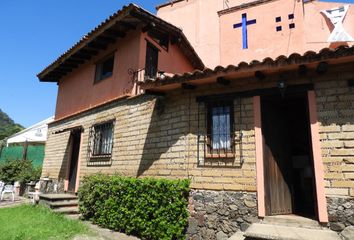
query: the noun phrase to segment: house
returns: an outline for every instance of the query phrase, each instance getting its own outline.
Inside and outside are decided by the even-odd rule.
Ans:
[[[8,159],[27,159],[32,160],[35,166],[41,166],[43,162],[44,156],[44,150],[47,138],[48,126],[54,119],[54,117],[50,117],[23,130],[11,136],[6,139],[6,147],[0,150],[0,161],[5,161]]]
[[[213,6],[218,1],[178,0],[159,6],[157,17],[134,5],[126,6],[96,28],[37,76],[42,81],[59,83],[55,121],[50,124],[43,171],[61,191],[76,192],[83,175],[99,172],[116,173],[136,177],[190,178],[192,182],[190,197],[191,218],[189,224],[188,234],[191,239],[212,239],[226,237],[245,230],[253,223],[263,219],[273,222],[288,220],[281,215],[303,216],[321,224],[330,223],[331,230],[340,231],[353,224],[354,200],[354,142],[353,78],[354,49],[352,45],[354,10],[351,4],[316,1],[265,0],[253,1],[220,1]]]

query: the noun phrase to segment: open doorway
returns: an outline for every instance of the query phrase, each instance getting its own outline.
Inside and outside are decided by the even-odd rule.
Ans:
[[[81,129],[77,129],[79,130],[73,130],[71,133],[70,139],[71,149],[70,159],[68,163],[68,168],[69,166],[68,173],[68,187],[67,191],[71,193],[75,193],[76,190],[77,176],[80,151],[81,139]]]
[[[266,96],[261,98],[262,120],[262,130],[264,141],[263,151],[264,167],[265,206],[267,215],[277,215],[294,214],[314,218],[316,214],[316,192],[313,165],[311,138],[307,94],[299,94],[287,95],[283,97],[279,95],[273,96]]]

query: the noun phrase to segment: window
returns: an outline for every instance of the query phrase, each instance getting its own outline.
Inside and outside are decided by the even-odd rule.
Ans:
[[[275,21],[277,22],[281,22],[281,17],[276,17]]]
[[[91,146],[89,150],[90,152],[90,156],[91,158],[95,158],[110,157],[112,153],[113,143],[113,125],[114,127],[113,121],[95,125],[91,128],[90,133],[90,141],[89,141]]]
[[[157,77],[158,65],[158,50],[154,45],[149,42],[147,42],[146,56],[145,71],[145,77],[147,78],[151,78],[153,79]]]
[[[282,31],[282,26],[277,26],[276,29],[277,32]]]
[[[291,23],[290,25],[289,23],[289,29],[291,29],[295,28],[295,23]]]
[[[111,76],[112,76],[113,72],[114,64],[114,54],[111,55],[105,58],[96,64],[96,70],[95,79],[95,83],[96,83],[102,80]]]
[[[289,14],[288,17],[289,20],[294,19],[294,14]]]
[[[208,155],[211,157],[233,157],[233,137],[234,139],[233,126],[234,115],[233,110],[233,102],[220,102],[218,103],[212,103],[208,104],[207,111],[208,116],[207,117],[207,145]]]

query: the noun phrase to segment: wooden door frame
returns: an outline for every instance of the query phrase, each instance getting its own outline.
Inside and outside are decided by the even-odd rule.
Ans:
[[[319,222],[324,223],[328,222],[327,204],[325,194],[325,188],[323,164],[321,152],[319,126],[317,114],[316,95],[314,90],[309,90],[307,93],[309,112],[310,125],[313,160],[315,178],[316,198],[317,202],[316,206],[316,210]],[[263,146],[262,124],[261,109],[261,96],[253,96],[254,122],[255,139],[256,151],[256,172],[257,176],[256,180],[257,188],[258,212],[258,216],[263,219],[266,215],[265,198],[265,184],[264,169]]]
[[[71,131],[70,130],[69,143],[67,144],[71,144],[69,146],[67,166],[66,169],[66,176],[64,182],[64,191],[68,193],[69,185],[70,169],[72,158],[73,144],[72,131]],[[72,130],[75,131],[79,131],[81,130],[80,137],[80,143],[77,164],[77,173],[75,187],[75,193],[79,192],[78,191],[79,185],[81,158],[81,154],[83,138],[83,129],[75,129],[77,130]]]

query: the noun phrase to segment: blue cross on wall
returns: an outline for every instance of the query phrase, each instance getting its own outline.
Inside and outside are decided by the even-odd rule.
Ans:
[[[238,28],[242,27],[242,31],[243,45],[243,49],[248,49],[248,41],[247,26],[250,25],[254,24],[256,23],[256,19],[251,20],[247,21],[247,14],[245,13],[243,14],[242,15],[242,22],[233,25],[234,28]]]

